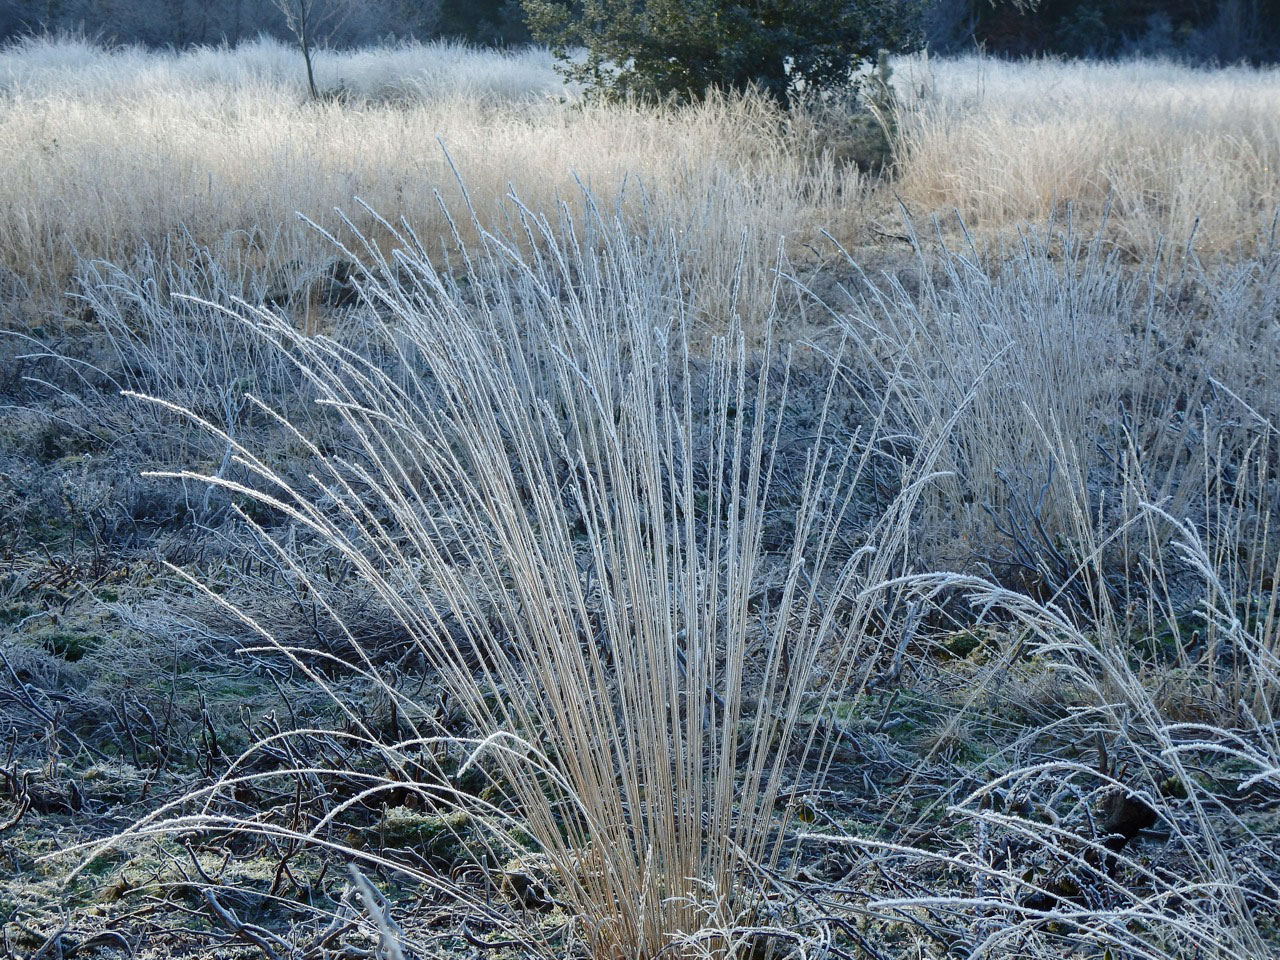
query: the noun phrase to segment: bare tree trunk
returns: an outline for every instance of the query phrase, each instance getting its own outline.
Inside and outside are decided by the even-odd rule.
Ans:
[[[298,36],[306,68],[308,84],[312,100],[318,99],[319,95],[314,76],[308,18],[307,13],[304,12],[300,25]]]
[[[313,60],[313,32],[319,22],[326,18],[326,13],[332,15],[332,8],[321,7],[318,0],[271,0],[283,15],[287,26],[297,40],[299,48],[303,56],[307,75],[308,88],[312,99],[319,99],[319,94],[314,75]]]

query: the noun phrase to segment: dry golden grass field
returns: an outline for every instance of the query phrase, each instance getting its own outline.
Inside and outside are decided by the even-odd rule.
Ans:
[[[37,38],[0,49],[0,946],[4,960],[187,955],[303,960],[434,958],[1268,958],[1280,952],[1280,70],[906,57],[868,104],[852,91],[783,108],[753,95],[671,106],[594,100],[560,81],[549,54],[414,45],[318,54],[319,100],[310,100],[295,51],[273,42],[167,53]]]

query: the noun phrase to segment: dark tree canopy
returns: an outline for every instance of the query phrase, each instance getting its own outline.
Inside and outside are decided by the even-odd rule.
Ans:
[[[964,50],[980,43],[989,53],[1008,56],[1061,55],[1072,57],[1165,56],[1196,62],[1273,61],[1280,57],[1280,0],[1042,0],[1017,7],[980,0],[933,0],[929,21],[931,47],[942,50]]]
[[[535,38],[551,45],[565,61],[568,75],[602,91],[660,96],[699,97],[710,89],[741,89],[753,85],[781,101],[789,100],[799,89],[819,89],[847,82],[852,70],[875,57],[882,48],[895,52],[916,48],[923,40],[922,26],[926,0],[523,0]],[[585,59],[569,57],[574,47],[586,50]]]
[[[529,43],[531,39],[519,0],[441,0],[438,29],[441,36],[488,46],[502,47]]]

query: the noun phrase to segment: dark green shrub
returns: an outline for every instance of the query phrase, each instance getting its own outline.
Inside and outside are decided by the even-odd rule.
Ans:
[[[566,75],[599,92],[662,97],[698,98],[710,89],[739,90],[754,86],[781,102],[790,102],[797,94],[847,85],[854,69],[876,58],[880,51],[901,52],[920,45],[926,0],[588,0],[522,0],[535,38],[550,45],[564,63]],[[585,49],[585,57],[571,57],[570,50]]]
[[[882,50],[874,69],[863,76],[857,88],[850,88],[841,94],[807,98],[802,115],[807,123],[813,154],[829,156],[838,166],[854,165],[864,172],[882,174],[889,172],[892,165],[897,134],[899,105],[892,83],[893,72],[888,52]]]

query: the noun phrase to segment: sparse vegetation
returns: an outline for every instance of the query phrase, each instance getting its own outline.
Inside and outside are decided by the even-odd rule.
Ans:
[[[293,51],[277,43],[163,54],[33,39],[0,52],[0,917],[5,957],[165,956],[211,949],[270,960],[468,956],[633,958],[1262,957],[1280,954],[1280,498],[1279,77],[1264,70],[908,59],[842,95],[787,106],[748,92],[684,105],[586,101],[553,74],[551,55],[416,45],[318,56],[312,99]],[[877,97],[877,142],[858,115]]]

